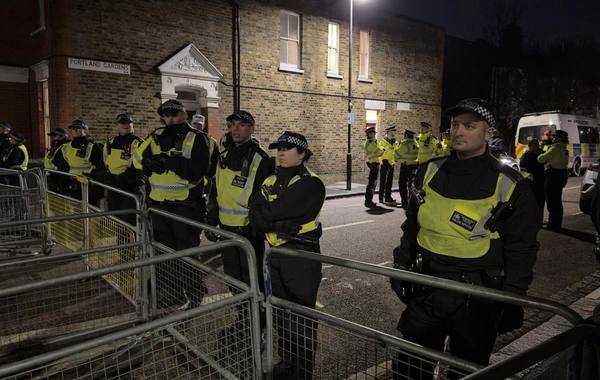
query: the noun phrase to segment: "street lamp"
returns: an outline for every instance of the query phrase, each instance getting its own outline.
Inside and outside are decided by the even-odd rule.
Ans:
[[[352,112],[352,75],[352,56],[353,34],[353,0],[350,0],[350,10],[349,33],[349,59],[348,82],[348,112],[347,143],[346,178],[347,176],[346,185],[346,190],[351,190],[352,163],[351,146],[351,131],[354,120],[354,116]]]

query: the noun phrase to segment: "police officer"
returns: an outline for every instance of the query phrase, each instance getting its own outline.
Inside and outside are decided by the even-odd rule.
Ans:
[[[488,143],[489,150],[492,155],[496,157],[500,157],[502,155],[506,154],[506,149],[505,144],[503,140],[500,136],[498,129],[494,128],[493,130],[493,134],[491,138]]]
[[[201,223],[205,213],[205,202],[203,198],[203,190],[206,183],[206,178],[210,165],[209,138],[205,133],[194,128],[187,123],[187,111],[179,100],[173,99],[165,101],[157,112],[165,121],[166,125],[155,130],[133,153],[133,163],[136,168],[141,169],[148,178],[150,190],[148,197],[149,205]],[[161,290],[170,292],[171,300],[164,300],[173,304],[190,303],[192,307],[200,304],[206,291],[201,277],[194,277],[197,273],[186,266],[177,267],[178,273],[168,272],[166,267],[156,275]],[[195,227],[152,212],[152,219],[154,238],[159,242],[175,250],[180,250],[200,245],[200,231]]]
[[[0,167],[15,170],[26,171],[27,169],[29,158],[28,152],[24,144],[25,140],[24,136],[20,133],[14,133],[9,135],[10,151],[3,157],[3,161],[0,165]],[[20,186],[19,176],[5,176],[3,182],[12,186]]]
[[[250,224],[249,213],[249,202],[252,197],[260,193],[261,184],[275,171],[275,161],[273,156],[266,150],[252,139],[252,134],[255,130],[255,119],[248,111],[240,110],[227,117],[227,121],[232,123],[231,134],[234,144],[230,146],[220,155],[215,178],[216,182],[216,191],[211,194],[215,199],[209,213],[207,222],[212,225],[219,225],[222,229],[236,233],[243,236],[249,240],[253,247],[256,255],[255,263],[261,263],[265,252],[264,235],[254,230]],[[246,254],[237,247],[226,247],[221,253],[225,274],[250,285],[249,269]],[[241,314],[233,327],[222,332],[220,337],[244,328],[245,316]],[[259,284],[263,286],[262,271],[259,266],[257,273]],[[209,240],[215,240],[215,236],[207,234]],[[261,327],[266,322],[261,318]]]
[[[401,199],[401,204],[396,205],[396,207],[406,209],[408,204],[408,191],[412,186],[412,179],[418,167],[418,162],[417,160],[419,147],[414,138],[415,136],[415,132],[407,128],[404,133],[404,138],[395,153],[395,160],[400,163],[399,184],[399,191]]]
[[[567,149],[568,141],[568,133],[563,130],[558,130],[551,134],[552,139],[552,143],[546,152],[538,156],[538,162],[544,164],[545,180],[545,189],[546,203],[548,210],[548,221],[543,228],[552,231],[559,232],[562,227],[563,212],[562,197],[562,190],[567,183],[568,179],[568,169],[569,153]]]
[[[365,207],[371,208],[376,206],[376,203],[372,199],[376,187],[376,183],[378,175],[381,158],[384,152],[380,149],[376,139],[376,130],[374,127],[370,127],[365,130],[367,137],[363,145],[367,160],[367,164],[369,171],[368,182],[365,195]]]
[[[385,129],[386,135],[379,143],[380,149],[384,152],[381,158],[381,173],[380,178],[379,201],[381,203],[393,203],[397,201],[391,197],[391,193],[394,171],[394,163],[395,151],[398,145],[395,139],[395,133],[397,130],[395,126],[390,126]]]
[[[4,157],[10,152],[11,148],[10,137],[11,125],[7,122],[2,122],[0,125],[0,164]]]
[[[394,266],[399,269],[418,271],[432,276],[499,289],[521,295],[525,294],[532,279],[538,244],[536,237],[541,225],[540,213],[530,186],[521,174],[502,164],[488,153],[487,142],[492,136],[491,128],[496,124],[495,108],[488,102],[475,97],[460,102],[443,115],[452,117],[451,128],[452,154],[435,159],[420,168],[415,186],[419,195],[411,197],[406,214],[400,246],[394,250]],[[404,339],[442,352],[446,336],[451,337],[451,355],[487,366],[497,333],[505,333],[521,327],[523,319],[523,309],[519,306],[504,304],[455,292],[392,280],[392,287],[402,301],[408,305],[397,325]],[[431,379],[435,363],[400,352],[393,360],[394,379]],[[512,208],[499,208],[503,201],[511,203]]]
[[[103,151],[103,158],[106,169],[106,174],[103,182],[133,194],[137,195],[140,201],[145,201],[145,191],[142,171],[135,168],[132,163],[133,153],[144,140],[134,134],[134,130],[133,119],[131,115],[123,113],[118,115],[115,122],[118,131],[118,135],[109,139],[104,146]],[[108,191],[107,196],[107,204],[108,210],[136,209],[136,201],[132,198],[112,191]],[[136,226],[136,214],[126,214],[119,217],[131,225]]]
[[[450,129],[448,129],[444,132],[443,136],[443,140],[442,138],[441,145],[442,147],[439,153],[439,156],[445,156],[449,155],[451,150]]]
[[[528,149],[521,158],[520,163],[521,170],[529,173],[532,177],[532,185],[533,191],[540,209],[543,215],[545,204],[545,180],[544,165],[538,161],[539,154],[542,154],[538,140],[534,138],[528,142]]]
[[[88,177],[99,181],[98,174],[105,171],[102,153],[102,146],[89,138],[88,134],[89,128],[86,122],[81,119],[75,119],[68,128],[71,132],[73,139],[70,143],[63,144],[60,149],[56,153],[52,162],[59,171],[66,172],[77,175],[79,179]],[[61,192],[73,198],[81,199],[81,187],[80,183],[69,177],[61,176]],[[88,201],[89,204],[96,205],[103,195],[103,189],[97,186],[89,186]]]
[[[419,146],[418,159],[419,164],[422,164],[434,157],[437,157],[441,148],[439,141],[431,132],[431,124],[424,122],[420,122],[420,133],[417,137],[417,142]]]
[[[44,158],[44,169],[58,170],[57,169],[53,162],[52,162],[56,153],[60,148],[65,143],[69,142],[69,135],[67,130],[63,128],[56,128],[51,132],[47,134],[51,139],[51,145],[46,151]],[[46,177],[49,191],[60,192],[60,184],[57,179],[57,175],[52,176],[52,173],[46,172]]]
[[[205,122],[205,116],[198,114],[192,115],[191,123],[193,127],[197,129],[206,133],[209,138],[210,148],[211,165],[207,174],[207,178],[212,178],[216,172],[216,166],[218,161],[219,151],[217,145],[217,141],[213,137],[208,134],[208,129]]]
[[[264,181],[259,194],[252,198],[249,213],[252,228],[256,231],[265,233],[270,246],[294,249],[320,253],[319,239],[323,233],[318,219],[326,196],[325,185],[317,175],[305,166],[312,154],[304,135],[287,130],[278,140],[270,145],[268,149],[277,149],[278,165],[276,172]],[[317,324],[315,320],[295,315],[286,316],[276,312],[275,321],[278,332],[278,345],[280,361],[274,368],[273,379],[312,379],[315,350],[317,342]],[[274,253],[270,260],[271,280],[273,295],[313,309],[315,308],[318,290],[322,276],[320,262],[299,258],[281,255]]]
[[[540,147],[543,152],[544,150],[544,152],[548,150],[552,144],[552,131],[550,130],[545,130],[543,135]]]

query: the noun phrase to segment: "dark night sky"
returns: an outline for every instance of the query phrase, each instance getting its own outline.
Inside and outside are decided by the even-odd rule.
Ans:
[[[526,42],[549,42],[558,37],[572,37],[579,36],[593,38],[600,43],[600,0],[520,0],[522,12],[521,21]],[[389,9],[408,16],[445,27],[448,35],[470,40],[475,40],[481,36],[481,28],[490,21],[487,15],[491,10],[494,0],[380,0]],[[356,8],[367,5],[369,0],[354,0]]]

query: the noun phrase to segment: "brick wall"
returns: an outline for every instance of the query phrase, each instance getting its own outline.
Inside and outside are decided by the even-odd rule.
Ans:
[[[99,2],[95,0],[64,0],[53,2],[48,34],[52,36],[50,63],[51,123],[53,127],[66,126],[76,117],[84,117],[92,127],[91,135],[100,141],[113,134],[115,114],[127,111],[134,115],[138,134],[143,135],[160,125],[155,111],[160,102],[158,95],[161,90],[160,74],[156,68],[184,46],[192,42],[223,75],[223,83],[219,84],[220,108],[207,110],[209,130],[217,139],[224,128],[224,119],[234,109],[233,66],[234,39],[232,2],[220,0],[184,0],[169,3],[168,9],[162,0],[130,0],[126,2]],[[282,131],[291,129],[305,133],[315,154],[310,166],[322,173],[340,173],[345,171],[347,121],[348,67],[348,6],[333,0],[240,0],[240,106],[254,114],[257,121],[256,137],[266,145],[277,138]],[[353,171],[363,171],[364,156],[361,145],[364,138],[365,116],[364,99],[385,101],[386,108],[381,114],[381,126],[417,127],[421,119],[439,125],[444,34],[442,28],[370,7],[355,6],[352,91],[356,121],[352,134]],[[300,13],[302,21],[302,74],[279,71],[279,18],[281,8]],[[131,64],[131,76],[67,69],[67,56]],[[340,80],[326,77],[328,21],[340,23]],[[371,31],[371,83],[358,83],[359,59],[359,32],[362,27]],[[396,111],[396,102],[411,103],[411,110],[407,112]]]

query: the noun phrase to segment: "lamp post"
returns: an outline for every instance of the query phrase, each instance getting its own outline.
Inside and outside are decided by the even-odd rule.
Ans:
[[[350,0],[350,10],[349,33],[349,59],[348,82],[348,109],[347,146],[346,169],[346,190],[351,190],[352,163],[351,146],[351,132],[354,116],[352,113],[352,65],[352,57],[353,35],[353,0]]]

